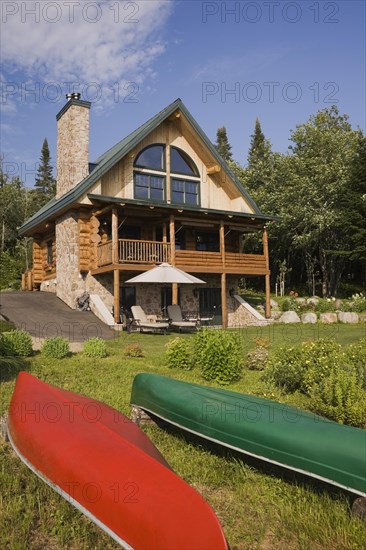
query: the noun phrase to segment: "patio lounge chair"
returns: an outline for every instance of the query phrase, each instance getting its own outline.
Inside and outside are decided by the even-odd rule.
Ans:
[[[169,323],[165,322],[156,321],[150,321],[148,320],[144,311],[141,306],[132,306],[131,311],[133,318],[132,324],[139,328],[140,332],[147,331],[151,331],[155,333],[159,331],[165,333],[169,327]]]
[[[180,333],[183,330],[196,330],[198,324],[194,321],[188,321],[183,318],[181,309],[179,305],[170,305],[167,308],[168,316],[170,320],[170,326],[175,329],[178,329]]]

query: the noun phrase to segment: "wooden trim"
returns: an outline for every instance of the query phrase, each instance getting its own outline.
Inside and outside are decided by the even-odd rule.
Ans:
[[[175,250],[175,222],[174,215],[170,215],[169,222],[170,237],[171,257],[171,263],[174,267],[175,263],[175,259],[176,257]]]
[[[266,318],[271,318],[270,291],[270,276],[269,263],[268,240],[268,236],[266,227],[264,227],[263,234],[263,250],[267,272],[265,276],[265,292],[266,296],[265,313]]]
[[[226,286],[226,273],[222,273],[221,276],[221,294],[222,316],[222,328],[226,329],[228,325],[228,314],[227,307]]]
[[[222,264],[224,268],[225,266],[225,228],[224,223],[221,219],[220,224],[219,234],[220,248],[220,252],[222,260]]]
[[[118,212],[117,208],[113,208],[112,211],[112,263],[118,263]]]
[[[221,167],[220,166],[215,164],[215,165],[208,166],[206,170],[208,175],[219,173],[221,171]]]

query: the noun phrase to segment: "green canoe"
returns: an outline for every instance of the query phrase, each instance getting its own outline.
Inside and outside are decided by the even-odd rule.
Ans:
[[[366,496],[366,430],[342,425],[296,408],[270,400],[236,392],[188,383],[153,374],[141,373],[134,378],[132,390],[131,404],[155,415],[176,426],[232,449],[330,483],[362,496]]]

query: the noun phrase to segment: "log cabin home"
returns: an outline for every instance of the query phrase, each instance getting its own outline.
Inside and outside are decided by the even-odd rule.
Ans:
[[[33,268],[23,279],[23,289],[53,292],[71,308],[76,308],[77,300],[84,292],[98,295],[119,324],[121,305],[128,309],[135,304],[141,305],[148,315],[159,314],[166,305],[179,303],[184,313],[214,316],[214,322],[225,327],[244,326],[253,322],[252,314],[244,307],[236,294],[241,277],[262,276],[266,293],[266,317],[270,316],[270,277],[266,223],[273,218],[262,213],[179,98],[143,124],[91,164],[89,160],[89,116],[91,103],[80,99],[80,94],[68,94],[66,103],[57,115],[57,195],[20,228],[21,235],[33,237]],[[129,285],[126,280],[162,262],[168,262],[204,280],[206,285],[170,285],[166,287],[155,284]],[[247,254],[243,248],[243,233],[262,232],[263,250],[261,254]]]

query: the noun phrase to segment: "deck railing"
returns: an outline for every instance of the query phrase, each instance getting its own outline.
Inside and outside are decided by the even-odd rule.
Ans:
[[[159,264],[165,262],[170,263],[170,244],[165,242],[155,241],[136,240],[126,239],[119,239],[119,262],[126,263],[130,263]]]
[[[111,264],[112,262],[112,241],[106,241],[108,242],[101,243],[98,245],[97,250],[97,257],[98,267],[100,267]]]
[[[171,252],[170,243],[154,241],[123,239],[118,239],[118,259],[119,263],[133,264],[149,264],[153,265],[165,262],[171,263]],[[201,267],[203,271],[220,272],[223,268],[222,256],[220,252],[213,252],[189,250],[175,250],[175,265],[189,272],[190,270],[198,272]],[[225,252],[225,269],[228,273],[253,274],[266,274],[266,261],[264,255],[249,254]],[[113,263],[112,244],[112,240],[98,245],[97,251],[98,267],[106,266]]]

